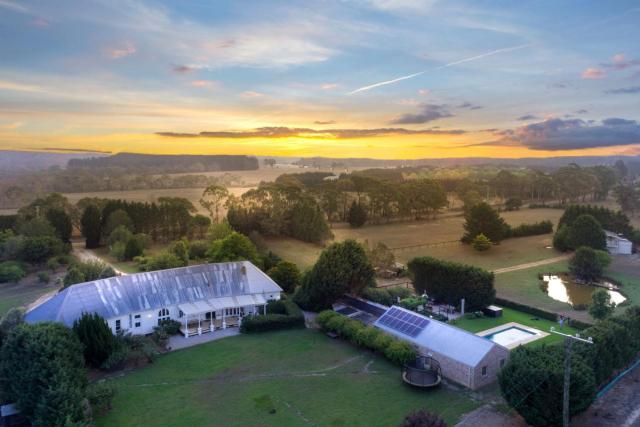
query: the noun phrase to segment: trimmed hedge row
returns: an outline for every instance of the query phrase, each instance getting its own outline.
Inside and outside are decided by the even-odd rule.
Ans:
[[[497,297],[493,300],[495,304],[501,306],[523,312],[548,320],[557,321],[558,315],[555,313],[534,307]],[[593,325],[574,319],[570,319],[570,325],[578,329],[584,329]]]
[[[387,306],[393,305],[397,303],[398,298],[403,299],[410,297],[413,293],[410,289],[398,287],[384,288],[367,287],[362,291],[361,296],[370,301]]]
[[[372,326],[368,326],[358,320],[352,319],[339,314],[331,310],[325,310],[317,316],[316,321],[323,331],[328,332],[333,332],[356,345],[375,351],[383,355],[391,362],[398,365],[402,365],[408,362],[415,360],[417,354],[414,348],[406,342],[389,335],[378,329]]]
[[[553,222],[547,220],[543,221],[529,224],[522,224],[518,226],[514,227],[508,227],[508,232],[505,233],[505,237],[513,237],[511,238],[548,234],[553,232]]]
[[[304,327],[305,323],[304,315],[302,311],[293,301],[287,300],[280,300],[276,301],[270,301],[267,305],[267,315],[251,315],[243,318],[240,328],[240,333],[248,333]]]

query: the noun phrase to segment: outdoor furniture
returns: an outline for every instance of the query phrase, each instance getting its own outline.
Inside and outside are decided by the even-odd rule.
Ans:
[[[502,308],[494,305],[491,305],[483,309],[483,312],[486,316],[491,317],[497,318],[502,316]]]

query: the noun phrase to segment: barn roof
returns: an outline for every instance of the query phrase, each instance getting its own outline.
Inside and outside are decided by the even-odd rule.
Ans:
[[[189,303],[209,299],[278,292],[283,291],[270,277],[248,261],[206,264],[120,276],[72,285],[45,302],[25,314],[25,321],[32,323],[43,321],[56,321],[70,325],[85,312],[94,312],[106,319],[149,310],[158,309],[178,304]]]
[[[502,347],[488,339],[479,336],[454,326],[421,315],[412,311],[396,306],[392,306],[388,311],[395,309],[400,310],[414,316],[428,320],[426,326],[416,335],[412,337],[380,323],[381,317],[375,322],[375,326],[403,340],[408,341],[416,345],[441,354],[449,358],[473,367],[477,366],[482,360],[494,347]]]

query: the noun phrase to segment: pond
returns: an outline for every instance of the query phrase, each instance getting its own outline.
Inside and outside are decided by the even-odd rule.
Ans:
[[[568,303],[574,306],[579,305],[586,305],[591,304],[592,300],[591,296],[594,291],[599,288],[606,289],[611,297],[611,301],[617,305],[625,301],[626,297],[620,293],[615,285],[609,282],[604,281],[599,283],[598,286],[585,284],[580,284],[573,281],[569,278],[565,276],[549,275],[543,276],[543,289],[551,298],[559,301]]]

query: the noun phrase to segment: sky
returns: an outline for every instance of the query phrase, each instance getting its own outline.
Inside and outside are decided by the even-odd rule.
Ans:
[[[491,157],[538,157],[582,155],[640,155],[640,3],[634,1],[333,0],[245,0],[239,1],[205,0],[152,1],[148,0],[0,0],[0,149],[121,152],[390,158]]]

